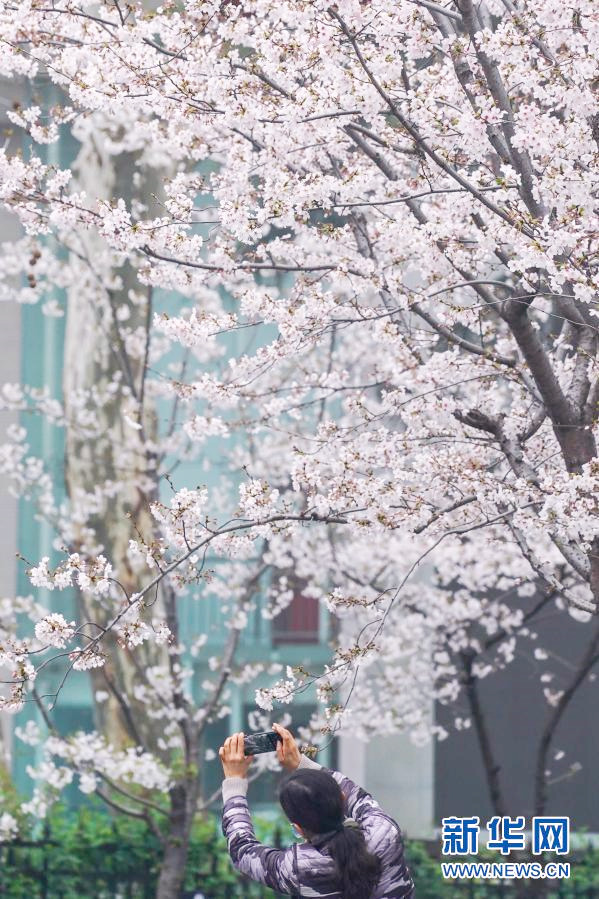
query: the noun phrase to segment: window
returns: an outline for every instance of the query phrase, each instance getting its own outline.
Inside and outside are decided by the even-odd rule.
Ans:
[[[319,604],[318,600],[303,593],[300,581],[296,583],[294,593],[291,603],[273,620],[272,629],[272,639],[273,645],[288,644],[318,644],[320,633],[319,626]]]

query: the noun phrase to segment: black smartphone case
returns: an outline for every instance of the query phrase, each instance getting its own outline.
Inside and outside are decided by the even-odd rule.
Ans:
[[[277,743],[281,741],[280,736],[273,731],[271,732],[264,732],[246,735],[244,738],[244,754],[247,756],[276,751]]]

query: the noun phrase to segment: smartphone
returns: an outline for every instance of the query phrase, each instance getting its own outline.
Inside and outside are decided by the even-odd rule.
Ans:
[[[262,732],[246,735],[244,738],[244,755],[251,756],[263,753],[276,751],[277,743],[283,741],[278,733],[272,731],[270,732]]]

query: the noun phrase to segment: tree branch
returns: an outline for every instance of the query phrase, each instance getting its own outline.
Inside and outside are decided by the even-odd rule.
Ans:
[[[556,427],[575,425],[575,421],[572,408],[561,388],[538,333],[533,327],[526,311],[531,302],[527,299],[513,297],[503,303],[500,314],[508,324],[529,367],[549,415]]]
[[[533,230],[527,225],[522,222],[517,223],[513,216],[508,212],[492,202],[474,185],[434,150],[422,136],[417,126],[407,119],[396,104],[382,87],[366,62],[358,44],[356,37],[349,29],[343,19],[331,6],[328,11],[332,18],[336,20],[352,46],[360,64],[373,86],[385,102],[390,110],[416,143],[429,158],[433,160],[438,167],[463,187],[484,206],[513,227],[517,227],[521,231],[530,237],[534,236]]]
[[[579,662],[578,670],[570,684],[562,693],[543,730],[539,744],[535,776],[534,814],[538,816],[543,814],[546,808],[547,794],[546,770],[548,753],[554,736],[561,719],[574,695],[593,667],[599,660],[597,652],[599,648],[599,626],[597,626],[595,632]]]
[[[485,77],[489,91],[497,107],[503,114],[501,125],[508,150],[514,167],[521,176],[522,190],[522,197],[532,215],[539,221],[544,217],[545,211],[542,202],[537,201],[534,195],[535,180],[531,162],[526,151],[515,147],[513,143],[515,135],[514,122],[514,115],[510,100],[497,66],[480,46],[478,35],[479,29],[471,0],[456,0],[456,4],[462,15],[464,24],[474,47],[476,55]]]
[[[208,723],[208,719],[216,707],[225,686],[231,674],[231,666],[238,643],[240,632],[238,628],[231,628],[228,639],[223,651],[219,677],[211,697],[204,706],[204,718],[198,730],[198,739],[202,734]],[[244,592],[237,602],[237,609],[241,609],[251,598],[261,577],[270,566],[263,563],[249,580]]]
[[[168,816],[168,811],[157,804],[151,801],[128,792],[116,784],[107,776],[99,771],[94,772],[113,790],[131,801],[136,802],[162,815]]]
[[[508,813],[499,777],[501,769],[495,756],[487,726],[485,715],[478,692],[477,679],[472,672],[474,657],[472,653],[461,652],[460,657],[464,674],[464,683],[466,695],[477,736],[491,801],[495,814],[503,817]]]

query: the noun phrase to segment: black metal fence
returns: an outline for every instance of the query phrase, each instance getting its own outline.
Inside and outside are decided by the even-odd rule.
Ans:
[[[481,880],[465,882],[455,886],[455,895],[468,899],[523,899],[523,897],[550,899],[599,899],[599,887],[582,885],[574,883],[570,884],[567,880],[554,886],[544,885],[542,893],[537,882],[532,883],[514,881],[510,883],[503,882],[481,884]]]
[[[46,823],[42,839],[34,841],[17,841],[0,845],[0,898],[5,899],[154,899],[160,860],[150,865],[137,863],[126,844],[115,839],[95,842],[91,853],[85,858],[80,854],[66,855],[57,836]],[[449,899],[559,899],[599,899],[599,881],[595,884],[596,867],[585,883],[577,883],[577,878],[543,883],[536,881],[489,882],[484,880],[431,882],[430,874],[419,883],[418,871],[414,870],[417,899],[439,899],[440,895]],[[203,845],[201,854],[188,868],[185,888],[178,899],[275,899],[279,894],[238,875],[230,866],[215,832],[214,841]],[[572,868],[590,858],[592,849],[568,857]],[[280,833],[276,832],[273,842],[280,845]],[[440,863],[439,858],[433,858],[435,865]]]

